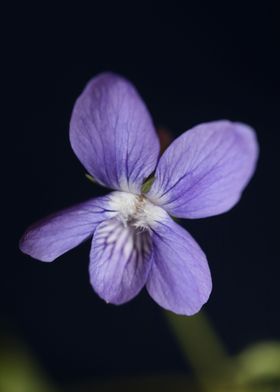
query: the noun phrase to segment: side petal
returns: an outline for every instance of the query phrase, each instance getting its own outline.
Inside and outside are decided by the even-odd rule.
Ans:
[[[111,211],[107,211],[109,196],[96,198],[66,209],[47,217],[29,227],[22,237],[19,244],[21,251],[36,259],[47,262],[51,262],[64,253],[78,245],[92,235],[96,226],[102,221],[110,216]]]
[[[147,289],[151,297],[162,307],[175,313],[185,315],[192,315],[198,312],[204,303],[208,300],[212,287],[211,277],[207,261],[205,255],[198,245],[188,232],[178,225],[167,215],[166,219],[159,224],[153,232],[152,239],[153,252],[152,259],[152,266],[147,283]]]
[[[186,132],[174,141],[160,159],[155,175],[155,180],[150,191],[147,195],[152,201],[161,206],[173,216],[185,218],[200,218],[219,214],[227,211],[235,205],[239,199],[243,190],[254,172],[258,155],[258,146],[254,130],[244,124],[231,122],[223,120],[199,125]]]
[[[100,183],[114,189],[138,193],[145,178],[149,176],[155,168],[159,152],[159,142],[151,118],[145,105],[135,89],[129,82],[119,76],[109,73],[103,73],[91,80],[75,103],[70,125],[70,139],[72,147],[77,156],[90,174]]]
[[[150,260],[151,250],[151,243],[148,231],[141,232],[124,225],[122,222],[115,218],[102,222],[98,227],[94,234],[90,258],[90,277],[91,283],[96,293],[108,303],[119,304],[127,302],[137,295],[146,283],[151,264]]]

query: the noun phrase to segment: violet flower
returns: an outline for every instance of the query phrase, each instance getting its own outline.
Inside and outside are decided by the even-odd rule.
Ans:
[[[254,171],[258,153],[258,147],[254,131],[246,125],[224,120],[201,124],[184,133],[171,144],[159,159],[159,141],[149,113],[134,87],[126,80],[114,74],[104,73],[91,80],[75,104],[70,125],[70,139],[73,150],[86,169],[97,182],[114,190],[106,196],[92,199],[57,213],[28,228],[20,242],[20,247],[23,252],[41,261],[50,262],[92,236],[89,271],[91,284],[96,293],[106,301],[115,304],[125,303],[137,295],[145,285],[150,295],[159,305],[178,314],[191,315],[197,312],[208,299],[212,288],[211,277],[205,254],[189,233],[175,222],[172,217],[193,219],[212,216],[228,211],[236,204]],[[145,182],[153,172],[153,180],[148,181],[150,190]]]

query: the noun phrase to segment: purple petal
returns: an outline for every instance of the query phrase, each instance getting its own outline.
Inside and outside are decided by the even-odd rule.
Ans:
[[[212,287],[211,277],[207,261],[203,252],[189,233],[167,216],[164,222],[160,222],[153,234],[152,241],[153,250],[152,263],[153,263],[147,283],[147,289],[151,297],[162,307],[175,313],[185,315],[191,315],[197,313],[205,302],[208,300]]]
[[[91,80],[76,102],[73,112],[70,125],[70,139],[72,147],[77,156],[90,174],[100,183],[114,189],[138,193],[144,180],[155,168],[159,151],[159,142],[150,116],[145,105],[135,89],[128,81],[116,75],[109,73],[103,73]]]
[[[106,210],[109,198],[108,196],[93,199],[56,213],[36,223],[27,229],[20,241],[20,250],[34,258],[47,262],[52,261],[69,250],[75,247],[92,235],[96,226],[102,221],[110,216],[111,212]]]
[[[228,121],[218,121],[199,125],[184,133],[172,143],[160,159],[155,175],[155,180],[150,191],[147,196],[174,216],[186,218],[200,218],[215,215],[225,212],[234,206],[240,198],[242,192],[254,172],[258,154],[258,146],[255,133],[249,126],[239,123],[232,123]]]
[[[124,226],[122,222],[115,218],[102,222],[98,227],[94,234],[90,258],[90,277],[92,286],[99,296],[109,303],[118,304],[124,303],[135,297],[146,283],[148,273],[150,269],[150,262],[151,246],[149,234],[147,231],[142,232],[128,226]]]

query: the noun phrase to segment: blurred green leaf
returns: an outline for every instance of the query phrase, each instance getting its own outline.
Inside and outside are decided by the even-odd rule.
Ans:
[[[57,392],[47,379],[46,375],[39,368],[25,348],[18,342],[10,338],[5,337],[1,337],[0,345],[1,349],[0,354],[0,391],[7,392]]]
[[[238,384],[249,386],[253,391],[268,392],[280,392],[280,342],[260,342],[249,347],[239,354],[236,358],[237,368],[236,379]]]

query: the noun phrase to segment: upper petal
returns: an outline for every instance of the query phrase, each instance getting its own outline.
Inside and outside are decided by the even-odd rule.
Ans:
[[[52,261],[69,250],[73,248],[92,235],[95,228],[99,223],[110,216],[113,212],[107,211],[108,201],[108,196],[104,196],[84,202],[56,213],[34,224],[27,229],[20,241],[20,247],[21,251],[39,260],[48,262]]]
[[[200,218],[222,213],[233,207],[240,197],[242,191],[247,184],[254,172],[258,155],[258,146],[254,130],[245,124],[231,122],[224,120],[199,125],[184,133],[171,144],[160,159],[155,175],[155,180],[147,196],[153,201],[164,208],[174,216],[186,218]]]
[[[116,218],[112,218],[100,224],[95,231],[92,243],[92,247],[90,257],[90,278],[92,286],[99,296],[110,303],[117,304],[121,304],[126,302],[135,297],[145,284],[151,264],[150,258],[151,252],[151,243],[148,231],[139,231],[129,226],[125,226],[121,221]]]
[[[159,151],[159,142],[151,118],[145,105],[135,89],[130,83],[121,77],[110,73],[103,73],[91,80],[75,103],[70,125],[70,139],[73,150],[90,174],[100,183],[114,189],[138,193],[144,180],[155,168]]]
[[[205,302],[208,300],[212,287],[211,277],[207,261],[205,255],[198,245],[188,232],[178,225],[167,215],[164,221],[159,222],[153,233],[152,240],[153,251],[152,258],[152,266],[147,283],[147,289],[152,298],[162,307],[175,313],[185,315],[191,315],[197,313]]]

